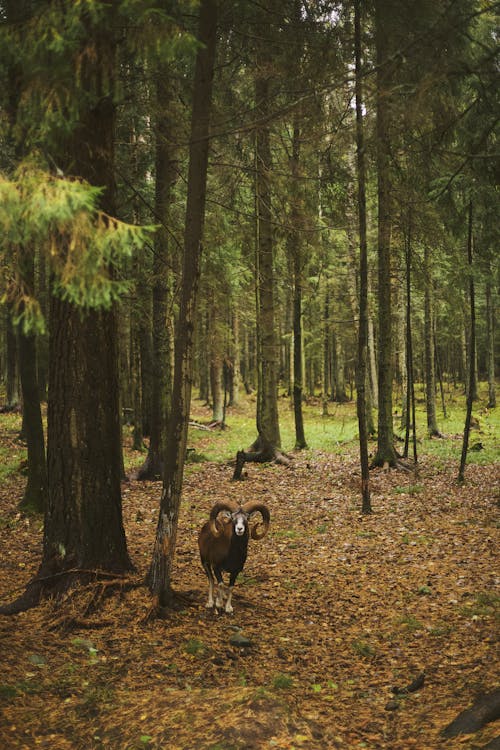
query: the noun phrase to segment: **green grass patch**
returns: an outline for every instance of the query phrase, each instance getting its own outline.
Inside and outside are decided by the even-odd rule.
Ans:
[[[273,677],[272,681],[272,685],[273,689],[280,690],[287,690],[292,688],[294,683],[292,676],[288,674],[282,673],[278,673]]]
[[[199,639],[194,638],[188,640],[184,645],[184,650],[187,654],[195,656],[199,656],[205,653],[208,647]]]
[[[500,596],[492,592],[481,592],[473,595],[473,599],[461,608],[461,613],[469,617],[500,617]]]
[[[367,658],[375,657],[376,651],[375,647],[370,644],[366,641],[362,640],[354,640],[351,645],[354,652],[360,656]]]
[[[424,629],[424,625],[413,615],[407,615],[402,617],[398,620],[398,624],[405,626],[410,632],[418,631]]]
[[[423,486],[418,484],[414,485],[410,484],[408,485],[393,487],[392,492],[395,494],[407,494],[411,495],[418,494],[424,490]]]

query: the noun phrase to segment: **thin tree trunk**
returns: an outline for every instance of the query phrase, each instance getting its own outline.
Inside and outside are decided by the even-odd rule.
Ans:
[[[294,181],[292,192],[291,222],[292,228],[288,241],[291,253],[293,266],[293,397],[295,432],[295,449],[303,449],[307,447],[305,435],[302,405],[303,391],[303,356],[302,333],[302,286],[303,264],[299,226],[300,217],[299,206],[299,187],[300,131],[297,119],[294,124],[293,133],[291,173]]]
[[[376,124],[377,138],[378,219],[378,409],[378,439],[377,452],[372,465],[396,465],[396,457],[394,445],[392,407],[392,387],[393,383],[392,350],[393,337],[392,332],[391,276],[391,229],[392,205],[390,167],[390,120],[392,75],[385,23],[388,11],[383,0],[375,0],[375,13],[377,62],[377,120]]]
[[[12,410],[19,406],[20,399],[19,388],[17,345],[17,338],[15,333],[9,308],[7,306],[5,315],[6,321],[6,406],[8,410]]]
[[[217,0],[202,0],[200,5],[198,35],[200,46],[197,53],[194,78],[188,177],[188,191],[185,224],[182,284],[179,315],[176,334],[175,358],[172,407],[168,428],[168,436],[161,502],[152,560],[148,575],[148,584],[155,601],[155,609],[159,615],[173,600],[171,580],[181,499],[190,409],[193,368],[193,332],[195,319],[205,208],[209,137],[209,129],[217,27]]]
[[[367,245],[366,208],[366,177],[363,114],[362,70],[361,23],[361,0],[356,0],[355,7],[355,67],[356,121],[356,138],[358,193],[358,205],[360,260],[359,319],[358,336],[358,357],[356,373],[357,405],[357,411],[359,430],[361,477],[362,513],[367,514],[372,512],[370,493],[368,448],[367,407],[366,393],[367,373],[368,325],[368,268]]]
[[[44,511],[47,502],[48,484],[44,434],[43,429],[37,378],[36,363],[36,340],[34,336],[18,331],[19,368],[23,397],[23,417],[24,433],[27,445],[28,461],[28,479],[20,506],[23,510],[40,513]]]
[[[368,317],[368,356],[369,380],[372,404],[373,408],[378,409],[378,385],[377,366],[375,350],[375,343],[374,324],[372,315],[369,312]]]
[[[231,326],[232,334],[230,346],[230,365],[231,371],[229,401],[228,406],[238,406],[240,401],[240,392],[241,378],[240,365],[241,355],[240,332],[240,323],[239,312],[234,305],[231,314]]]
[[[430,259],[429,245],[425,242],[424,251],[424,274],[425,280],[424,303],[424,342],[425,364],[426,400],[427,427],[429,436],[442,437],[437,424],[436,405],[436,382],[434,348],[434,304],[433,283]]]
[[[461,484],[464,480],[464,476],[467,454],[474,395],[476,389],[475,378],[476,342],[475,319],[475,298],[473,268],[473,209],[472,200],[469,202],[468,217],[468,233],[467,246],[469,277],[470,326],[469,347],[469,386],[467,396],[467,402],[466,417],[464,429],[462,450],[458,478]]]
[[[487,328],[487,365],[488,387],[488,402],[487,407],[491,409],[496,407],[496,393],[495,370],[495,311],[493,302],[492,285],[489,277],[486,283],[486,306]],[[491,266],[490,268],[490,277],[491,275]]]
[[[168,229],[172,190],[176,175],[175,155],[171,140],[172,136],[173,118],[169,110],[172,105],[172,90],[168,72],[160,65],[157,71],[156,96],[159,113],[156,125],[156,155],[155,216],[160,225],[155,236],[153,260],[152,320],[152,360],[150,438],[146,461],[137,473],[137,479],[142,480],[156,479],[163,475],[166,446],[166,433],[170,411],[171,389],[171,351],[172,347],[168,322],[169,312],[169,283],[168,276],[171,263],[171,253]]]
[[[322,380],[322,416],[328,416],[328,409],[330,382],[329,353],[329,291],[325,288],[324,299],[322,306],[322,324],[321,328],[322,346],[322,360],[321,364]]]
[[[408,221],[408,227],[405,245],[406,265],[406,351],[407,385],[406,410],[407,415],[405,435],[404,458],[408,458],[410,433],[412,430],[413,442],[413,456],[415,467],[417,463],[416,418],[415,399],[414,376],[413,348],[411,318],[411,272],[412,250],[412,231],[411,212]]]
[[[210,381],[212,400],[212,421],[222,423],[224,416],[224,395],[223,362],[223,348],[220,324],[219,311],[215,304],[211,304],[209,314],[209,343]]]

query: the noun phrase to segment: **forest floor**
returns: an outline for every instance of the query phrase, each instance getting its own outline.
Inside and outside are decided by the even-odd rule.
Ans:
[[[186,476],[174,576],[181,607],[164,620],[148,618],[152,602],[142,582],[151,557],[161,488],[159,483],[131,481],[123,485],[124,516],[130,554],[138,570],[129,579],[137,586],[106,599],[98,585],[81,589],[60,603],[49,602],[14,617],[0,616],[0,747],[9,749],[128,750],[157,747],[172,750],[319,750],[338,749],[442,750],[482,748],[500,733],[500,722],[491,723],[475,734],[445,740],[440,731],[463,709],[498,686],[498,514],[500,464],[468,465],[464,486],[456,485],[457,462],[421,456],[418,474],[378,470],[371,472],[373,515],[361,516],[357,448],[351,443],[339,454],[311,450],[294,455],[292,468],[247,464],[244,482],[231,483],[232,467],[222,461],[190,464]],[[207,585],[197,554],[197,533],[213,502],[221,498],[265,501],[271,510],[271,532],[260,542],[251,541],[247,564],[233,595],[234,616],[206,611]],[[5,474],[0,489],[0,603],[14,600],[37,569],[41,553],[41,520],[18,513],[24,479],[18,470]],[[18,417],[6,414],[0,421],[0,458],[16,462],[22,451],[16,440]],[[395,694],[393,687],[404,688],[424,672],[424,682],[415,692]],[[252,641],[249,647],[231,646],[230,639],[237,631]]]

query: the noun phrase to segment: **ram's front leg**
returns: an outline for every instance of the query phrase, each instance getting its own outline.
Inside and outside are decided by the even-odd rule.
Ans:
[[[240,571],[230,574],[229,586],[228,591],[225,607],[225,613],[232,614],[234,610],[231,603],[234,586],[237,577]]]

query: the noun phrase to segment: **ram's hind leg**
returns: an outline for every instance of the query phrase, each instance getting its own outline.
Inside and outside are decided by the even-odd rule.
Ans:
[[[214,600],[213,596],[214,590],[214,576],[210,564],[206,563],[203,563],[203,567],[207,576],[209,585],[208,598],[206,605],[206,609],[213,609],[214,605]]]

